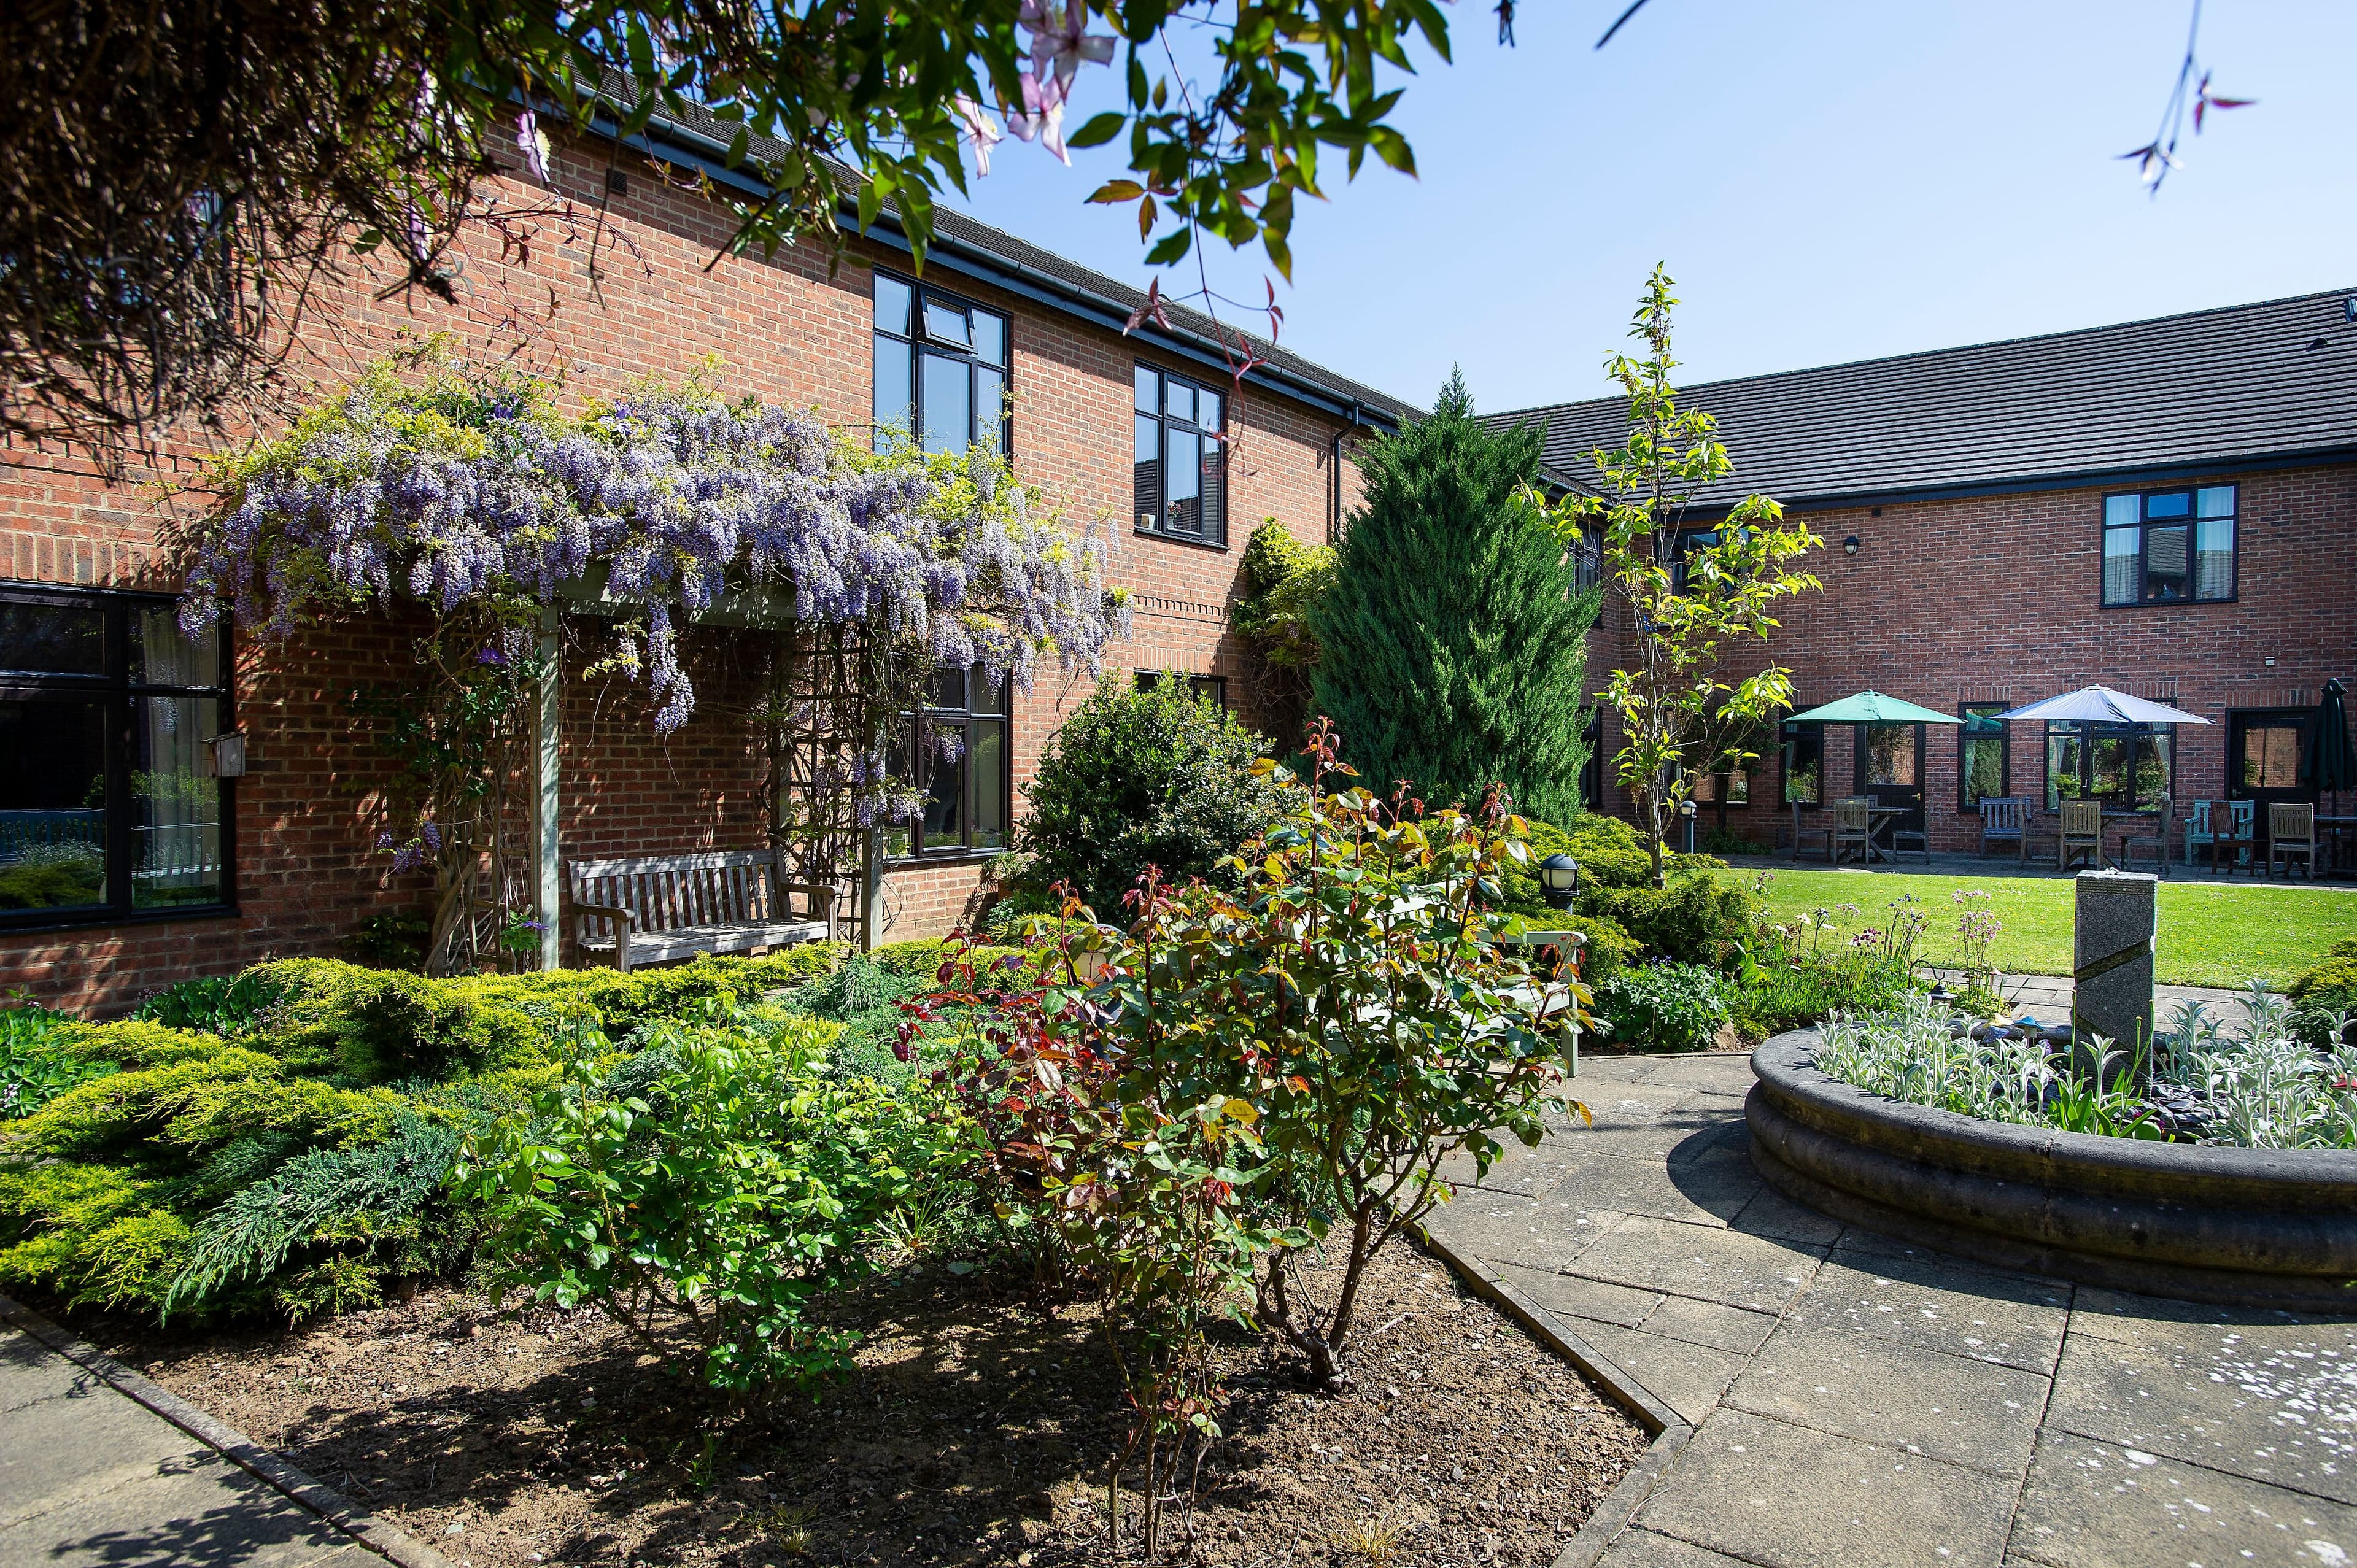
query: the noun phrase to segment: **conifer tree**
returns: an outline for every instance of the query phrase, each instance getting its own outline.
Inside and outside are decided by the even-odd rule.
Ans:
[[[1580,810],[1579,774],[1589,751],[1584,737],[1585,632],[1595,618],[1599,596],[1578,590],[1564,543],[1514,499],[1537,475],[1543,433],[1533,425],[1497,431],[1477,421],[1460,372],[1451,372],[1430,416],[1372,445],[1362,456],[1363,502],[1346,522],[1334,581],[1312,620],[1323,654],[1312,693],[1316,710],[1333,718],[1342,733],[1345,757],[1380,794],[1405,778],[1427,803],[1477,802],[1490,783],[1503,783],[1519,812],[1561,824]]]

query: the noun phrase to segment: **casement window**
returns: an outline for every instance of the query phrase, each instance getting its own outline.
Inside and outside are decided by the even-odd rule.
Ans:
[[[1011,420],[1008,405],[1008,317],[878,269],[874,274],[873,415],[879,450],[894,432],[915,440],[928,453],[963,453],[978,441],[1011,455]]]
[[[1183,676],[1188,689],[1192,694],[1224,711],[1227,707],[1227,682],[1225,677],[1196,674]],[[1135,672],[1135,686],[1139,691],[1152,691],[1159,686],[1166,673],[1160,671],[1139,670]],[[1172,671],[1168,673],[1178,679],[1181,672]]]
[[[1750,781],[1749,770],[1737,769],[1727,772],[1695,775],[1693,797],[1698,803],[1719,804],[1723,791],[1725,804],[1731,808],[1747,808],[1750,801]]]
[[[2226,793],[2232,798],[2265,800],[2316,800],[2318,792],[2304,779],[2315,726],[2315,712],[2311,709],[2236,710],[2228,715]]]
[[[9,585],[0,588],[0,928],[117,922],[227,910],[232,906],[231,780],[217,777],[216,746],[231,725],[223,639],[218,627],[193,639],[181,632],[173,598]]]
[[[1823,802],[1824,735],[1822,724],[1786,722],[1782,726],[1783,750],[1783,801],[1788,804],[1817,805]]]
[[[2047,726],[2046,809],[2055,811],[2063,800],[2099,800],[2109,810],[2146,812],[2157,811],[2162,797],[2172,796],[2174,726],[2050,721]]]
[[[2106,496],[2104,504],[2102,603],[2104,607],[2232,601],[2236,596],[2237,486],[2219,485]]]
[[[920,818],[891,829],[886,837],[888,854],[915,858],[999,852],[1008,845],[1012,786],[1007,677],[992,680],[981,666],[937,671],[929,706],[910,718],[907,777],[927,781]]]
[[[1223,547],[1227,542],[1226,519],[1224,414],[1227,403],[1222,393],[1140,363],[1134,371],[1134,508],[1137,532]]]
[[[1958,710],[1963,722],[1959,728],[1959,810],[1969,812],[1976,811],[1983,797],[2006,797],[2009,774],[2007,725],[1992,717],[2010,705],[2003,703],[1963,703]]]

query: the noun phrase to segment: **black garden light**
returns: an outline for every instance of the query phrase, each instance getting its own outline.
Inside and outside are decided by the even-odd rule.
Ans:
[[[1563,852],[1545,856],[1537,866],[1537,876],[1550,907],[1566,910],[1571,909],[1577,883],[1578,866],[1573,856]]]

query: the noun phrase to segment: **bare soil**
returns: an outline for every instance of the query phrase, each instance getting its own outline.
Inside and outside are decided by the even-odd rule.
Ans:
[[[1134,1561],[1135,1541],[1107,1542],[1105,1478],[1126,1420],[1091,1314],[1050,1305],[1006,1281],[930,1263],[886,1275],[847,1300],[842,1319],[868,1330],[856,1371],[813,1401],[792,1400],[756,1424],[719,1425],[688,1364],[651,1357],[591,1312],[502,1311],[480,1295],[446,1288],[304,1330],[168,1338],[150,1328],[115,1338],[113,1353],[468,1568],[524,1568],[531,1564],[991,1564],[1068,1568]],[[1268,1338],[1235,1328],[1219,1345],[1232,1394],[1220,1419],[1229,1435],[1205,1462],[1190,1540],[1164,1537],[1165,1559],[1228,1568],[1355,1563],[1431,1565],[1546,1564],[1642,1452],[1642,1431],[1575,1372],[1423,1254],[1396,1243],[1372,1263],[1350,1391],[1317,1394]]]

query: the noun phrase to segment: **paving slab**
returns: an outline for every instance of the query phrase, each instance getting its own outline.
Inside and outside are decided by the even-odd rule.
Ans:
[[[62,1498],[153,1477],[177,1465],[190,1463],[210,1451],[188,1434],[109,1388],[102,1394],[81,1398],[65,1396],[23,1407],[0,1423],[0,1525],[9,1525],[46,1511]]]
[[[2040,1375],[1845,1329],[1800,1327],[1788,1323],[1771,1334],[1724,1396],[1724,1404],[1820,1431],[1883,1444],[2012,1477],[2026,1471],[2034,1444],[2037,1415],[2046,1399],[2049,1380]]]
[[[1662,1294],[1563,1273],[1540,1271],[1508,1262],[1499,1264],[1501,1275],[1530,1299],[1555,1314],[1631,1328],[1639,1326],[1667,1299]]]
[[[1632,1215],[1576,1254],[1566,1266],[1584,1277],[1758,1310],[1780,1310],[1804,1288],[1827,1250],[1739,1234],[1727,1230]]]
[[[1676,1296],[1667,1296],[1637,1325],[1647,1333],[1746,1356],[1754,1353],[1775,1328],[1779,1319],[1771,1314]]]
[[[1763,1183],[1754,1198],[1729,1222],[1731,1230],[1772,1240],[1825,1247],[1847,1237],[1852,1228],[1792,1200]]]
[[[2148,1335],[2134,1344],[2072,1332],[2064,1344],[2047,1423],[2054,1428],[2357,1506],[2357,1348],[2345,1326],[2151,1323]]]
[[[1437,1208],[1426,1216],[1426,1226],[1448,1245],[1496,1262],[1511,1262],[1544,1272],[1559,1271],[1609,1232],[1624,1217],[1588,1211],[1583,1204],[1555,1196],[1534,1200],[1481,1188],[1459,1187],[1451,1202]]]
[[[2071,1288],[1996,1272],[1929,1252],[1881,1253],[1862,1251],[1838,1244],[1788,1316],[1792,1322],[1827,1327],[1845,1327],[1936,1350],[2050,1374],[2057,1364],[2070,1316]]]
[[[1764,1185],[1744,1151],[1713,1142],[1691,1155],[1685,1144],[1672,1150],[1667,1157],[1632,1158],[1605,1154],[1579,1168],[1581,1197],[1609,1210],[1722,1228],[1739,1213]]]
[[[2137,1450],[2052,1432],[2042,1434],[2016,1521],[2010,1549],[2015,1558],[2050,1568],[2141,1568],[2146,1565],[2258,1563],[2328,1565],[2340,1568],[2357,1562],[2357,1509]]]
[[[1994,1568],[2000,1563],[2017,1484],[2008,1479],[1875,1444],[1826,1434],[1747,1412],[1722,1409],[1712,1415],[1679,1456],[1673,1486],[1659,1487],[1636,1516],[1639,1526],[1770,1568]]]
[[[75,1568],[83,1564],[136,1564],[172,1568],[238,1564],[242,1568],[360,1568],[383,1564],[312,1513],[268,1488],[221,1455],[210,1450],[151,1469],[145,1477],[78,1495],[0,1531],[0,1568]]]
[[[1594,1320],[1573,1317],[1565,1319],[1572,1330],[1637,1380],[1660,1402],[1690,1424],[1701,1423],[1716,1408],[1727,1387],[1745,1368],[1748,1359],[1741,1355]]]
[[[1615,1538],[1598,1562],[1597,1568],[1745,1568],[1740,1560],[1646,1530],[1630,1529]]]

